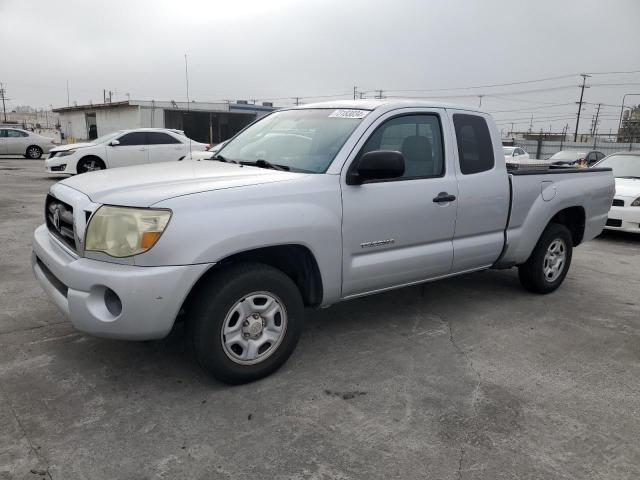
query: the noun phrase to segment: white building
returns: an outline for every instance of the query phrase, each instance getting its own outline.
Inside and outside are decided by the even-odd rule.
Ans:
[[[74,106],[54,109],[54,113],[58,114],[62,132],[68,141],[81,141],[95,138],[117,130],[137,128],[160,127],[184,130],[185,134],[194,140],[212,144],[218,143],[229,138],[255,119],[274,110],[271,104],[256,105],[241,101],[234,103],[155,101],[126,100],[117,102]]]

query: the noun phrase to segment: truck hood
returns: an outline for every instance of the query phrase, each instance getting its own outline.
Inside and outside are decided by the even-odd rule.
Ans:
[[[55,147],[56,148],[51,149],[52,152],[57,152],[70,150],[78,148],[89,147],[97,145],[94,143],[84,142],[86,143],[77,143],[67,144]]]
[[[640,197],[640,179],[622,178],[615,178],[616,194],[618,196],[629,197],[633,197],[635,198]]]
[[[165,162],[144,165],[110,169],[78,175],[59,182],[85,194],[95,203],[140,207],[147,207],[166,199],[179,196],[208,191],[283,181],[305,177],[309,174],[280,171],[207,160],[199,161]]]

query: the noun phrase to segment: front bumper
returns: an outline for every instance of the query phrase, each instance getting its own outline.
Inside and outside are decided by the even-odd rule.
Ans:
[[[616,207],[611,207],[606,224],[605,229],[621,231],[640,234],[640,207],[625,207],[620,206]]]
[[[60,310],[66,314],[76,329],[96,336],[132,340],[148,340],[162,338],[168,334],[187,295],[197,280],[212,264],[178,266],[144,267],[116,264],[72,256],[49,233],[43,224],[34,231],[32,262],[34,273],[42,287]]]
[[[67,156],[48,158],[45,161],[45,167],[48,172],[55,173],[76,174],[76,166],[77,160],[75,155],[69,155]]]

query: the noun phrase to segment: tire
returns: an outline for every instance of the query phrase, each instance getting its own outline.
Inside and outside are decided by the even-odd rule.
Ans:
[[[94,171],[104,170],[106,167],[104,163],[100,158],[93,156],[88,156],[79,160],[77,166],[76,170],[78,174]]]
[[[564,225],[552,223],[545,229],[527,262],[519,266],[519,279],[524,288],[532,292],[545,294],[555,291],[563,282],[568,272],[571,262],[573,245],[571,233]]]
[[[26,158],[33,159],[39,159],[41,158],[43,154],[43,149],[35,145],[32,145],[27,148],[25,155]]]
[[[304,306],[300,292],[292,280],[280,270],[260,263],[243,263],[231,266],[213,276],[200,286],[187,321],[188,340],[201,367],[220,381],[230,384],[239,384],[253,381],[271,374],[283,364],[294,350],[303,327]]]

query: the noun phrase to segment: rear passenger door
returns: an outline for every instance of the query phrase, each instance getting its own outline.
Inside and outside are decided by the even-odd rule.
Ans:
[[[15,154],[24,155],[28,146],[29,137],[27,133],[19,130],[11,129],[7,129],[6,132],[5,144],[6,148],[6,153],[11,154]]]
[[[148,162],[147,132],[128,132],[117,138],[119,143],[116,145],[107,145],[108,168],[110,168],[134,165],[143,164]]]
[[[452,241],[456,216],[456,176],[453,168],[451,134],[444,110],[429,110],[404,109],[388,113],[377,119],[359,141],[341,173],[343,213],[343,279],[342,296],[347,297],[413,283],[448,274],[451,268],[453,257]],[[364,153],[376,150],[393,150],[403,153],[406,169],[402,177],[386,180],[373,181],[359,185],[347,185],[346,175]]]
[[[499,142],[493,142],[493,138],[500,138],[493,122],[488,122],[482,114],[465,111],[449,110],[452,120],[457,148],[456,170],[458,185],[458,209],[453,244],[454,258],[452,272],[457,273],[492,265],[500,256],[504,243],[504,233],[508,217],[510,198],[510,188],[501,147]]]
[[[171,161],[176,161],[188,154],[188,144],[184,144],[180,141],[167,133],[163,132],[147,132],[147,137],[149,153],[149,163]]]

